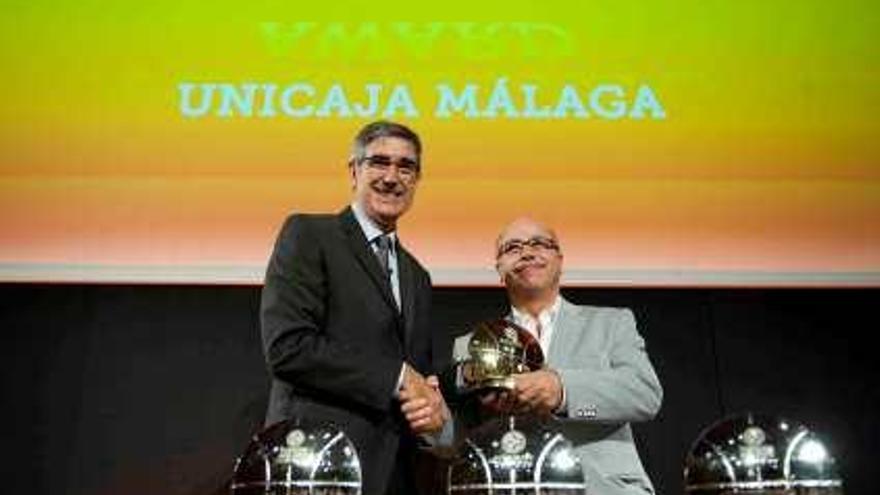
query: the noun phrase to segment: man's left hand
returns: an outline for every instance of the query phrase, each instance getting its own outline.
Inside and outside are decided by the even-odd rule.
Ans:
[[[515,382],[516,405],[515,409],[517,413],[536,413],[540,415],[548,415],[561,406],[563,397],[562,380],[556,372],[549,370],[539,370],[531,372],[513,375]]]

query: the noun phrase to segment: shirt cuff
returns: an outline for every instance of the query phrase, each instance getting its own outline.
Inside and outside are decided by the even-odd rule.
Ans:
[[[455,443],[455,430],[454,421],[450,414],[450,416],[444,423],[441,429],[437,431],[429,433],[425,433],[418,436],[421,445],[428,448],[437,449],[448,449],[454,447]]]
[[[404,380],[404,376],[406,367],[406,363],[404,361],[401,366],[396,386],[393,392],[392,397],[395,399],[399,399],[400,393],[402,389]]]

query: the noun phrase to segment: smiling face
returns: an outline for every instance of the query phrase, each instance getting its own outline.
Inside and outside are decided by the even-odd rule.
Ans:
[[[364,149],[364,154],[358,161],[351,164],[350,168],[355,200],[363,212],[383,230],[388,231],[395,229],[397,219],[405,213],[411,206],[420,174],[405,170],[408,164],[418,163],[419,158],[416,147],[408,140],[396,137],[379,137],[368,143]],[[371,159],[381,157],[381,163],[373,163]]]
[[[539,295],[546,296],[555,295],[558,291],[563,259],[555,232],[543,225],[526,217],[514,221],[504,229],[497,239],[496,246],[497,251],[496,268],[504,285],[512,295],[533,296]]]

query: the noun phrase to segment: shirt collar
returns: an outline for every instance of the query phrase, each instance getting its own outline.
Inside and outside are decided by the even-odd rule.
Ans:
[[[547,329],[551,328],[559,312],[562,298],[558,295],[553,304],[539,313],[538,318],[542,328]],[[535,319],[528,313],[511,306],[511,316],[514,322],[530,329],[534,327]]]
[[[376,238],[382,235],[387,235],[391,241],[392,250],[396,243],[396,232],[394,231],[386,234],[362,211],[357,202],[353,202],[351,207],[358,223],[368,242],[371,245]]]

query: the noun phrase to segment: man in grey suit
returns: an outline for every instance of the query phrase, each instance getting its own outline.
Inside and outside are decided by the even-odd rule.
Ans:
[[[644,341],[637,331],[633,314],[629,309],[575,305],[562,298],[559,289],[563,257],[556,234],[549,228],[531,219],[521,218],[508,225],[497,238],[496,268],[507,291],[511,308],[508,318],[531,332],[539,341],[546,357],[546,367],[537,371],[514,375],[515,389],[509,393],[483,395],[480,406],[491,411],[524,414],[552,415],[559,419],[563,433],[575,445],[585,472],[589,495],[652,494],[654,490],[638,456],[629,423],[651,420],[659,409],[662,398],[662,388],[646,353]],[[466,359],[469,334],[456,339],[454,351],[456,361]],[[459,382],[469,380],[466,368],[459,375]]]

